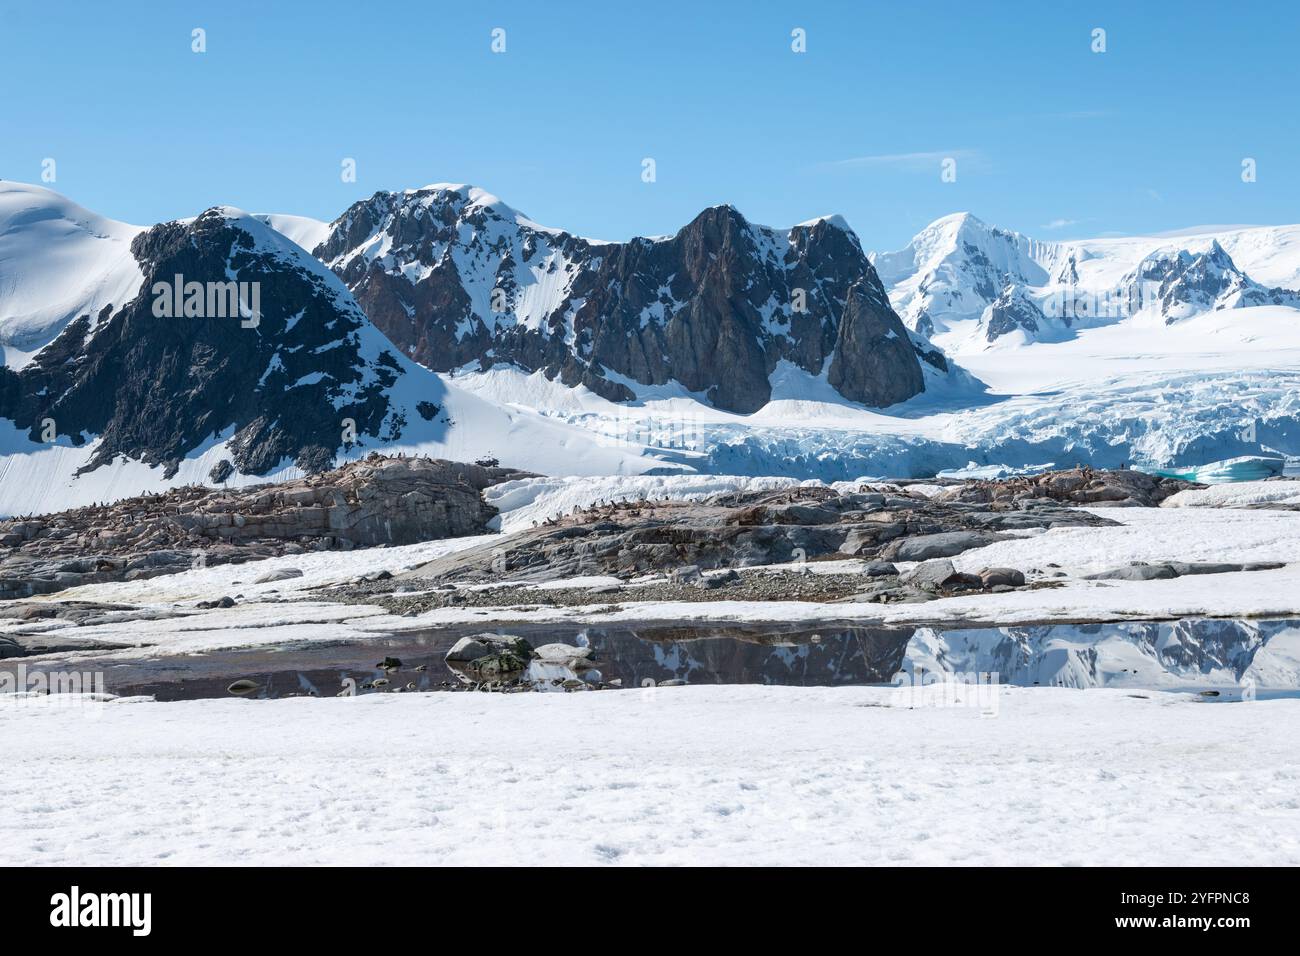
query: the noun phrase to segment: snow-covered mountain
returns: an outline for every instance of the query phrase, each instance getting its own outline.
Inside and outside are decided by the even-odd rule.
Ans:
[[[949,372],[942,354],[900,324],[854,233],[837,217],[819,218],[782,231],[752,224],[730,205],[708,208],[674,236],[615,243],[593,241],[540,225],[474,186],[439,184],[421,189],[380,193],[355,204],[330,226],[329,237],[313,251],[345,281],[372,320],[411,358],[437,371],[512,365],[617,401],[633,400],[642,387],[674,385],[728,412],[753,413],[772,399],[771,377],[781,362],[790,363],[855,402],[881,408],[911,398],[925,389],[924,363],[934,376]]]
[[[1270,305],[1300,307],[1300,227],[1232,227],[1216,233],[1194,231],[1181,235],[1053,242],[1038,240],[988,225],[967,212],[940,219],[920,232],[903,251],[871,255],[897,311],[909,327],[931,336],[952,355],[970,354],[998,345],[1065,341],[1084,329],[1134,320],[1171,325],[1206,312]]]
[[[1006,286],[1013,283],[1034,287],[1047,281],[1049,267],[1042,260],[1050,260],[1055,250],[1051,243],[1038,243],[1019,234],[989,226],[966,212],[940,218],[920,232],[905,249],[890,253],[873,253],[870,257],[898,313],[909,327],[929,336],[946,332],[956,323],[976,318],[999,297]]]
[[[319,470],[376,448],[421,451],[464,460],[490,454],[521,468],[643,472],[658,464],[644,449],[613,446],[584,430],[466,393],[401,354],[370,322],[340,280],[311,255],[257,218],[227,206],[210,209],[195,218],[140,229],[96,217],[47,189],[4,183],[0,211],[0,340],[7,343],[0,381],[0,513],[63,507],[191,480],[247,482]]]
[[[216,207],[193,219],[142,228],[106,220],[41,187],[0,182],[0,514],[61,508],[224,475],[232,485],[285,478],[378,448],[471,460],[488,454],[507,465],[554,475],[623,475],[675,471],[851,480],[866,476],[922,476],[974,466],[1191,465],[1247,454],[1300,454],[1300,315],[1290,288],[1300,288],[1300,227],[1233,228],[1187,235],[1045,243],[987,226],[967,214],[941,219],[902,252],[875,256],[879,280],[850,229],[832,217],[777,231],[750,223],[729,206],[712,207],[672,237],[604,244],[538,225],[482,191],[449,186],[374,195],[332,223]],[[261,292],[258,322],[156,313],[157,287],[180,276],[203,284],[256,283]],[[1119,317],[1085,310],[1137,287],[1150,294],[1136,314]],[[961,355],[959,366],[897,317]]]

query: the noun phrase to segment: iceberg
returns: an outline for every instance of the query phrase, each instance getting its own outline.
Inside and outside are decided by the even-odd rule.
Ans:
[[[1282,475],[1286,465],[1286,459],[1281,457],[1244,456],[1182,469],[1140,469],[1156,475],[1207,484],[1216,484],[1259,480]]]

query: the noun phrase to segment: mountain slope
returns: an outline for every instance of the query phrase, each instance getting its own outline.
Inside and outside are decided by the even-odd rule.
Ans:
[[[676,384],[721,409],[749,414],[771,399],[771,375],[783,360],[817,377],[830,367],[834,386],[853,401],[881,407],[911,397],[923,389],[920,361],[946,372],[942,356],[901,326],[853,231],[837,217],[817,219],[782,232],[749,223],[731,206],[710,207],[673,237],[604,244],[538,225],[496,198],[474,187],[443,184],[402,192],[382,192],[355,204],[330,226],[330,236],[313,251],[343,279],[372,320],[408,355],[436,371],[510,364],[621,402],[635,399],[640,387]],[[851,300],[854,323],[844,323]]]
[[[81,316],[96,316],[108,305],[120,306],[135,296],[144,278],[131,254],[131,242],[143,229],[96,215],[46,188],[0,180],[0,365],[17,366],[29,361],[30,355],[51,341],[71,321]]]
[[[894,253],[873,254],[871,259],[889,293],[892,304],[909,327],[928,335],[947,332],[954,322],[976,317],[997,298],[1009,283],[1034,286],[1047,281],[1048,265],[1057,253],[1051,243],[1039,243],[1017,233],[991,227],[969,213],[958,213],[937,220],[917,235],[907,247]]]

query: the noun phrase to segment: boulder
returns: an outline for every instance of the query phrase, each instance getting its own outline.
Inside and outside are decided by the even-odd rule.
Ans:
[[[882,550],[881,557],[893,561],[926,561],[932,559],[949,557],[1002,540],[1004,536],[992,533],[975,531],[950,531],[931,534],[917,535],[892,542]]]
[[[673,583],[680,584],[693,584],[701,578],[701,569],[696,565],[688,565],[674,569],[669,573],[669,578]]]
[[[468,662],[488,656],[491,652],[487,645],[473,637],[466,636],[460,639],[444,655],[445,662]]]
[[[272,583],[302,577],[303,573],[300,569],[294,568],[283,568],[264,572],[253,579],[251,584],[261,584]]]
[[[1177,571],[1167,563],[1152,564],[1136,562],[1129,565],[1089,575],[1085,578],[1092,580],[1145,581],[1161,579],[1170,579],[1178,577]]]
[[[1023,586],[1026,582],[1025,575],[1017,569],[997,567],[986,569],[978,574],[984,588],[1003,587],[1013,588]]]
[[[923,562],[901,576],[901,581],[905,584],[931,591],[935,591],[943,589],[948,581],[953,580],[958,573],[951,561],[944,559],[936,559]]]
[[[593,648],[564,644],[562,641],[538,646],[535,650],[536,657],[545,662],[565,662],[575,659],[590,659],[593,654]]]

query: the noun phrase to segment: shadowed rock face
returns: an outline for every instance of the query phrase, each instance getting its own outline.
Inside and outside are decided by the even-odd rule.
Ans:
[[[515,470],[417,458],[372,457],[296,481],[225,491],[194,486],[35,518],[0,521],[0,599],[28,596],[101,581],[132,580],[187,570],[197,562],[216,565],[302,552],[404,544],[483,533],[498,509],[482,501],[481,490],[498,482],[527,476]]]
[[[847,398],[869,406],[884,407],[910,398],[924,389],[922,372],[906,329],[892,310],[879,283],[869,283],[864,280],[855,284],[850,290],[829,372],[828,382]]]
[[[853,233],[838,220],[818,220],[783,232],[753,225],[730,206],[711,207],[671,238],[600,244],[536,225],[500,202],[468,187],[434,187],[402,193],[379,193],[353,206],[333,224],[330,237],[313,251],[343,279],[373,322],[411,358],[437,371],[502,363],[543,372],[569,386],[583,385],[616,402],[634,397],[624,378],[647,386],[677,382],[721,408],[747,414],[771,399],[770,375],[782,359],[819,376],[831,361],[831,381],[848,399],[884,406],[913,396],[924,388],[919,360],[946,369],[940,354],[913,340],[890,308],[885,292]]]
[[[233,211],[210,209],[194,221],[162,223],[136,237],[131,248],[146,278],[136,299],[77,319],[20,371],[0,369],[0,414],[39,439],[46,422],[80,446],[88,435],[101,439],[88,468],[97,467],[120,455],[163,467],[170,478],[181,458],[216,435],[232,435],[234,465],[245,474],[264,474],[287,460],[310,472],[330,467],[350,419],[357,435],[389,440],[399,436],[403,417],[391,414],[388,390],[402,373],[397,359],[347,293],[320,265],[268,228]],[[174,284],[178,275],[187,283],[224,283],[233,279],[256,286],[259,315],[253,328],[237,314],[218,317],[205,303],[205,316],[156,316],[156,283]],[[363,333],[374,341],[364,348]]]

